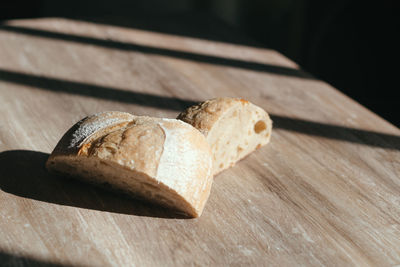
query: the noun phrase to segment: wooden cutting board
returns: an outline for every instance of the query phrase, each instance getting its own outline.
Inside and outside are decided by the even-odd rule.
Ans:
[[[325,83],[298,69],[297,65],[275,51],[166,34],[62,19],[12,20],[0,27],[0,265],[13,265],[158,266],[250,266],[271,265],[394,266],[400,263],[400,130]],[[47,157],[63,134],[72,125],[85,116],[105,110],[119,110],[141,115],[174,118],[183,108],[199,101],[222,96],[242,97],[266,109],[275,121],[271,143],[247,157],[232,168],[215,177],[211,195],[203,214],[199,219],[184,219],[164,209],[104,191],[89,185],[48,174],[43,167]]]

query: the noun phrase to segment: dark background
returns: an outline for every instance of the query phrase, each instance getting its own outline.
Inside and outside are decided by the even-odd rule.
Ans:
[[[400,126],[398,91],[397,73],[398,67],[398,44],[395,40],[399,33],[399,6],[395,0],[371,1],[353,1],[349,0],[325,1],[303,0],[186,0],[138,0],[115,0],[111,1],[97,0],[80,1],[26,0],[2,1],[0,5],[0,20],[19,18],[60,16],[117,25],[208,39],[276,49],[299,64],[307,71],[331,84],[343,92],[396,125]],[[231,34],[222,34],[214,29],[223,24],[238,33],[234,39]]]

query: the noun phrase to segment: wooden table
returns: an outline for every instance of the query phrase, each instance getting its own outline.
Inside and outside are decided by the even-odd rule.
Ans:
[[[145,266],[252,266],[269,265],[289,266],[300,265],[363,266],[367,265],[392,266],[400,263],[400,130],[325,83],[298,69],[297,65],[275,51],[252,47],[67,19],[33,19],[10,21],[0,27],[0,265],[22,266],[26,265]],[[77,121],[87,115],[106,110],[119,110],[141,115],[173,118],[185,107],[202,100],[223,96],[232,96],[245,98],[267,110],[275,121],[272,142],[216,177],[209,201],[200,219],[179,218],[164,209],[119,196],[82,183],[49,175],[43,167],[46,159],[64,132]]]

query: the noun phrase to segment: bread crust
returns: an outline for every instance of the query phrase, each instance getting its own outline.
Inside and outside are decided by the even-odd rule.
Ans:
[[[238,103],[238,101],[241,103],[248,103],[248,101],[241,99],[224,97],[226,98],[218,98],[207,100],[196,105],[191,106],[184,111],[179,114],[177,118],[178,119],[190,124],[200,131],[203,135],[207,136],[209,132],[215,124],[227,111]]]
[[[125,112],[111,111],[99,113],[86,117],[78,122],[69,129],[60,140],[51,154],[50,158],[61,155],[73,155],[79,151],[85,143],[89,143],[89,139],[94,139],[99,136],[101,136],[104,132],[113,128],[117,128],[133,119],[133,115]]]
[[[98,184],[106,182],[118,190],[126,191],[131,195],[173,208],[194,217],[200,216],[210,193],[213,178],[211,152],[208,144],[203,135],[192,126],[179,120],[154,118],[143,116],[135,116],[129,113],[117,112],[104,112],[86,118],[76,124],[63,136],[46,163],[47,169],[52,172],[60,172],[76,176],[80,179]],[[113,169],[108,178],[102,177],[104,173],[109,173],[109,169]],[[66,168],[66,164],[72,165]]]
[[[179,119],[190,124],[199,130],[206,138],[212,150],[214,165],[214,175],[233,165],[253,151],[269,143],[271,137],[272,127],[272,122],[266,111],[244,99],[224,97],[226,98],[217,98],[208,100],[188,108],[178,115],[177,119]],[[223,128],[230,125],[237,125],[239,121],[241,124],[235,128],[230,130],[235,132],[234,134]],[[235,149],[231,148],[236,145]]]

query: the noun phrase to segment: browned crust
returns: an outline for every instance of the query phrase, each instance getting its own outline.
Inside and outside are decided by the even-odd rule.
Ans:
[[[50,157],[61,155],[65,155],[70,156],[78,154],[84,144],[90,142],[91,139],[94,139],[101,135],[105,132],[122,127],[127,123],[133,119],[133,115],[128,113],[115,111],[109,111],[96,114],[86,117],[78,122],[74,125],[65,133],[56,146],[52,153]],[[74,140],[79,132],[87,125],[99,123],[105,120],[107,117],[112,123],[101,128],[96,131],[90,132],[86,135],[82,136],[81,140],[76,139],[78,143],[74,144],[71,144],[72,140]]]
[[[230,98],[226,97],[224,98],[219,98],[211,99],[190,107],[178,115],[177,119],[181,120],[190,124],[200,131],[205,136],[207,136],[212,127],[222,116],[226,112],[232,107],[236,105],[239,102],[243,104],[248,104],[249,102],[245,100],[237,98]]]

